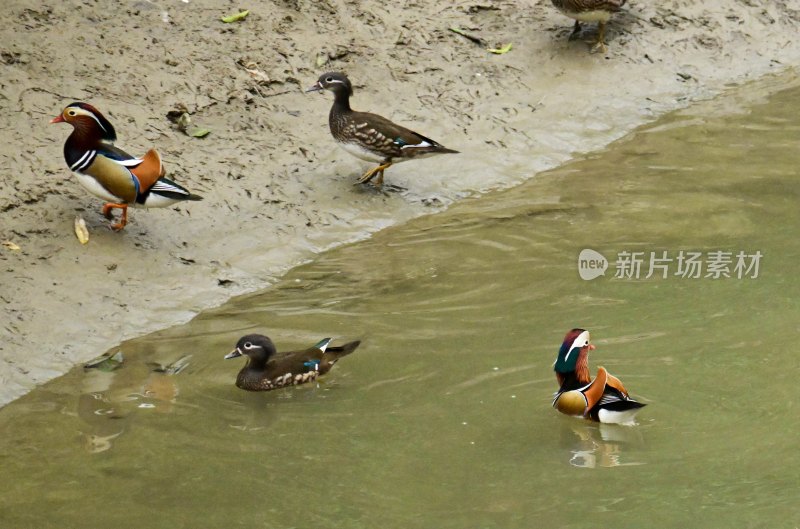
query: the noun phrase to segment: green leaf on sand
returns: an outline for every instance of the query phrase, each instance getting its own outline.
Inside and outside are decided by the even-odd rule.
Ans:
[[[211,132],[209,129],[201,128],[190,128],[186,131],[188,135],[197,138],[202,138],[206,136]]]
[[[221,18],[222,22],[227,23],[231,23],[239,21],[245,19],[249,13],[249,10],[245,10],[238,13],[232,15],[226,16]]]
[[[494,54],[504,54],[508,52],[512,49],[512,44],[510,43],[498,49],[492,48],[488,48],[487,51]]]

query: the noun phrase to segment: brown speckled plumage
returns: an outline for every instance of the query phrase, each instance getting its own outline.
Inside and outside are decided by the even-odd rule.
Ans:
[[[340,358],[353,352],[359,345],[361,341],[354,341],[338,347],[329,346],[330,339],[326,339],[312,347],[304,350],[277,353],[273,343],[268,337],[256,334],[241,337],[235,349],[224,358],[228,359],[244,355],[248,357],[247,363],[237,375],[236,386],[249,391],[267,391],[293,385],[298,385],[310,382],[327,373]]]
[[[575,24],[570,39],[574,38],[581,30],[581,22],[598,22],[598,33],[596,41],[593,42],[592,52],[597,51],[606,52],[605,37],[605,27],[612,14],[619,11],[625,4],[627,0],[551,0],[552,4],[560,11],[568,17],[575,19]]]
[[[362,159],[381,164],[364,174],[356,183],[366,183],[376,177],[375,185],[382,185],[383,171],[394,163],[428,155],[459,152],[447,148],[435,141],[411,130],[396,124],[385,118],[375,114],[351,110],[349,99],[353,93],[351,83],[345,75],[339,72],[329,72],[320,76],[318,81],[309,91],[329,90],[334,93],[334,101],[329,114],[329,124],[331,133],[336,141],[348,152]]]
[[[613,12],[619,11],[622,6],[626,3],[626,0],[551,0],[554,6],[563,12],[578,13],[597,10]]]

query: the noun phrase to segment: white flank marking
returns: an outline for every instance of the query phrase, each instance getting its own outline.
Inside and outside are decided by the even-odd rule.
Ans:
[[[178,200],[153,193],[150,193],[145,201],[144,205],[138,204],[135,205],[139,207],[150,208],[157,208],[168,207],[182,201]]]
[[[400,148],[402,149],[411,148],[421,148],[430,147],[433,145],[425,141],[415,145],[404,145]]]
[[[367,161],[378,163],[382,162],[385,158],[385,156],[368,150],[355,143],[338,143],[339,146],[354,157]]]
[[[111,159],[120,165],[127,167],[135,167],[139,165],[143,162],[143,159],[137,159],[133,158],[135,159],[123,160],[124,161],[116,160]]]
[[[630,410],[620,411],[612,411],[604,409],[599,409],[598,417],[601,423],[612,424],[616,424],[628,426],[635,425],[635,414],[642,408],[635,408]]]
[[[106,201],[118,203],[123,202],[120,198],[113,195],[107,190],[94,178],[85,174],[77,172],[72,172],[76,176],[79,182],[92,194]]]

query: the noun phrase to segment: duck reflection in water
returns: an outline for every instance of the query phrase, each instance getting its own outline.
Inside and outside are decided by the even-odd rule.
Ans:
[[[644,446],[644,439],[640,429],[611,424],[568,421],[564,420],[561,426],[561,445],[569,450],[569,464],[576,467],[589,468],[641,465],[646,462],[636,460],[636,455]]]
[[[189,357],[185,357],[174,363],[167,366],[156,364],[138,364],[132,363],[123,369],[123,356],[119,353],[112,355],[105,355],[85,365],[85,375],[82,381],[82,394],[78,396],[77,415],[85,424],[81,430],[84,436],[84,448],[90,453],[102,453],[112,448],[114,440],[123,434],[129,425],[134,411],[140,409],[152,410],[161,413],[170,413],[179,395],[179,390],[175,375],[188,365]]]

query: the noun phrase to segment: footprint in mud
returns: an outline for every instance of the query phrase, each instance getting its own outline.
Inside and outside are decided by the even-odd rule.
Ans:
[[[376,194],[382,194],[385,196],[391,196],[392,193],[401,193],[406,192],[409,190],[404,187],[392,184],[384,184],[379,187],[377,187],[369,183],[360,183],[356,182],[353,186],[357,186],[362,192],[370,192]]]

